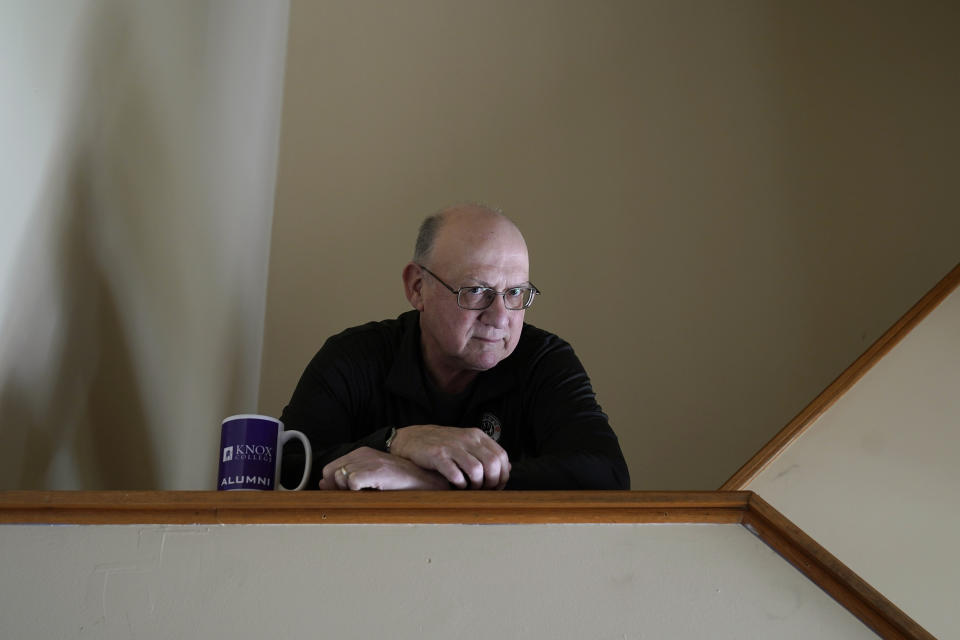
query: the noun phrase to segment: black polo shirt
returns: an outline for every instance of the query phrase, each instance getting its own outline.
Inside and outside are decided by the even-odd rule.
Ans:
[[[506,450],[512,467],[507,489],[629,489],[629,474],[618,441],[596,399],[588,377],[570,345],[557,336],[525,323],[515,351],[492,369],[480,373],[463,397],[439,397],[426,378],[420,347],[419,311],[408,311],[396,319],[356,326],[328,339],[308,365],[281,417],[286,429],[302,430],[312,443],[314,460],[308,487],[316,488],[325,464],[363,445],[383,451],[391,427],[425,424],[481,428]],[[303,458],[298,444],[291,444],[283,453],[283,476],[286,487],[296,483],[303,469]]]

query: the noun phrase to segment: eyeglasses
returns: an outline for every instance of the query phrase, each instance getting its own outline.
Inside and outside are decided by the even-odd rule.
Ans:
[[[527,286],[512,287],[501,292],[485,286],[470,286],[454,289],[431,271],[419,263],[418,266],[429,274],[452,293],[456,294],[458,306],[465,310],[483,310],[491,306],[496,296],[502,296],[506,308],[510,310],[521,310],[529,308],[540,291],[531,283]]]

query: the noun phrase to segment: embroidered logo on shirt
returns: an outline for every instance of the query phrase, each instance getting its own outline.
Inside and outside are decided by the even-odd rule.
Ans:
[[[480,429],[495,441],[499,441],[502,430],[500,420],[493,414],[489,412],[485,412],[481,417],[480,422]]]

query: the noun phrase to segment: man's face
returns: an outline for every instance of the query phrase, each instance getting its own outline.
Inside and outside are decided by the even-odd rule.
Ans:
[[[463,310],[458,305],[456,296],[429,274],[422,270],[420,319],[425,361],[430,372],[441,387],[465,373],[488,370],[510,355],[518,343],[524,318],[524,310],[506,310],[501,296],[497,296],[491,306],[483,310]],[[426,267],[454,289],[470,286],[485,286],[499,291],[529,283],[529,267],[527,250],[521,234],[512,224],[501,219],[463,220],[452,216],[440,229]]]

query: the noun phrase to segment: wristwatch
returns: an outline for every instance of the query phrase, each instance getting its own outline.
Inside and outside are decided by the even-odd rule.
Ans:
[[[397,434],[397,427],[392,427],[390,432],[386,439],[385,446],[385,452],[390,453],[391,446]]]

